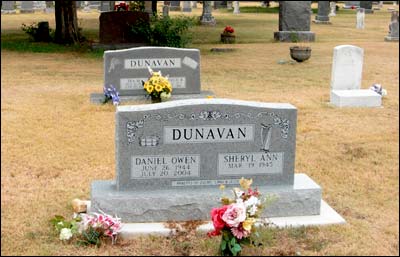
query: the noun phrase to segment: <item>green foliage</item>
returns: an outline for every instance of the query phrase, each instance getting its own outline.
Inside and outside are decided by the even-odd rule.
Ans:
[[[78,222],[82,221],[81,220],[80,218],[76,218],[71,220],[72,221],[66,221],[64,217],[56,214],[54,218],[50,220],[51,223],[55,228],[58,233],[64,228],[67,228],[72,230],[70,231],[74,234],[77,233],[78,229],[77,221]]]
[[[77,242],[79,246],[80,245],[85,245],[83,246],[91,245],[100,246],[101,242],[100,238],[102,235],[102,233],[101,233],[94,228],[93,227],[89,227],[88,230],[82,232],[82,239]]]
[[[145,21],[141,20],[136,24],[131,26],[131,30],[135,37],[144,38],[146,42],[153,46],[165,46],[182,48],[191,42],[191,36],[189,33],[189,28],[195,25],[194,18],[188,17],[183,16],[175,18],[166,17],[160,18],[156,16],[151,18],[150,24]]]
[[[145,5],[144,1],[130,1],[129,6],[129,11],[136,11],[143,12],[145,9]]]
[[[36,42],[43,41],[48,42],[53,40],[54,39],[50,36],[50,32],[53,36],[54,35],[54,31],[50,28],[48,28],[48,30],[49,34],[43,34],[43,30],[41,31],[39,27],[39,24],[35,22],[34,21],[31,25],[27,25],[24,23],[22,23],[21,29],[26,33]]]

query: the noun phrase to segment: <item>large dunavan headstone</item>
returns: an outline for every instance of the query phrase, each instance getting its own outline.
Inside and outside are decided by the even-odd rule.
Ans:
[[[362,73],[364,50],[359,47],[351,45],[339,45],[334,48],[331,78],[331,84],[330,103],[339,107],[374,107],[381,106],[381,96],[372,90],[368,89],[361,89]]]
[[[150,75],[148,68],[149,67],[154,71],[161,71],[163,76],[168,76],[173,88],[172,95],[172,99],[187,98],[199,98],[214,94],[209,91],[201,91],[200,68],[200,51],[197,49],[162,47],[134,47],[134,48],[118,50],[110,50],[104,52],[104,85],[108,86],[113,85],[118,91],[120,96],[130,96],[133,101],[135,96],[139,99],[144,98],[147,94],[143,88],[142,81],[146,81]],[[92,94],[91,98],[92,102],[101,102],[102,94]]]
[[[294,38],[299,42],[306,41],[315,41],[315,33],[310,31],[311,2],[312,1],[279,1],[279,32],[274,32],[274,39],[279,41],[288,42],[292,42]]]
[[[230,187],[238,187],[240,178],[253,179],[253,183],[264,195],[273,194],[277,198],[264,212],[263,216],[274,217],[288,216],[319,215],[321,204],[321,188],[305,174],[294,174],[296,138],[297,110],[294,106],[284,103],[264,103],[225,99],[188,99],[156,104],[125,106],[118,106],[116,113],[115,143],[116,147],[116,179],[112,181],[93,181],[91,189],[91,212],[100,210],[121,217],[123,222],[150,222],[200,220],[210,220],[209,214],[212,207],[218,206],[221,193],[218,185],[223,184]]]
[[[391,17],[391,21],[389,25],[389,33],[386,37],[385,35],[385,41],[399,41],[399,12],[397,11],[393,11]]]

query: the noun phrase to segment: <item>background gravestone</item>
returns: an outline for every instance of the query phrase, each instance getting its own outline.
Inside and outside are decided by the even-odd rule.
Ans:
[[[389,34],[385,37],[385,41],[399,41],[399,12],[397,11],[393,11],[391,17],[391,21],[389,25]]]
[[[93,181],[91,191],[91,211],[101,210],[107,213],[114,213],[125,222],[150,222],[200,220],[209,220],[211,208],[219,204],[221,193],[218,185],[238,186],[240,177],[253,178],[253,185],[257,187],[263,195],[274,194],[277,198],[262,214],[270,217],[285,216],[319,215],[321,203],[321,188],[305,174],[294,174],[296,135],[297,110],[293,105],[282,103],[264,103],[225,99],[190,99],[151,105],[129,106],[118,106],[116,113],[115,143],[116,147],[116,181]]]
[[[115,11],[111,12],[101,12],[99,19],[100,23],[99,34],[99,40],[101,44],[111,44],[132,43],[136,43],[139,45],[145,45],[145,39],[134,35],[131,31],[131,26],[140,22],[145,22],[149,23],[149,16],[146,12],[123,11]]]
[[[372,13],[374,12],[372,6],[373,2],[371,1],[360,1],[360,8],[364,8],[365,13],[368,14]]]
[[[17,1],[2,1],[2,4],[1,13],[12,14],[16,13],[15,6],[15,2]]]
[[[330,4],[329,1],[318,1],[318,13],[316,17],[315,18],[314,22],[318,24],[331,24],[329,21]]]
[[[344,1],[344,7],[342,8],[346,9],[350,9],[352,8],[357,9],[355,8],[360,7],[360,2],[362,1]]]
[[[33,1],[21,1],[21,6],[20,13],[34,13],[34,8]]]
[[[334,48],[331,79],[331,87],[330,100],[331,104],[340,107],[377,107],[381,106],[381,96],[374,91],[369,89],[361,89],[362,71],[364,51],[362,48],[350,45],[341,45]]]
[[[185,12],[192,12],[191,2],[189,1],[183,1],[183,6],[182,11]]]
[[[279,41],[288,42],[292,42],[294,36],[299,42],[306,41],[315,41],[315,33],[310,31],[311,2],[312,1],[279,1],[279,32],[274,32],[274,39]]]
[[[170,1],[170,11],[181,11],[180,2],[181,1]]]
[[[200,21],[202,25],[209,25],[214,26],[216,25],[216,21],[214,17],[212,16],[212,12],[211,1],[203,1],[203,7],[202,14],[200,17]]]
[[[359,8],[357,9],[356,20],[356,28],[359,29],[364,29],[365,27],[365,12],[364,8]]]

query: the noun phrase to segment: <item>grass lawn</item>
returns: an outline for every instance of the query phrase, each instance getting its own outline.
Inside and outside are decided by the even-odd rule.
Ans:
[[[260,232],[264,242],[261,247],[246,247],[241,255],[399,255],[399,43],[385,42],[391,15],[387,10],[388,5],[373,14],[366,14],[364,30],[357,30],[355,10],[340,10],[336,17],[331,17],[331,25],[311,24],[311,29],[316,35],[316,41],[308,44],[312,47],[312,57],[304,63],[290,63],[289,48],[293,43],[278,43],[273,41],[273,32],[278,31],[278,15],[277,11],[263,12],[254,7],[257,3],[240,3],[248,10],[236,16],[224,10],[213,10],[217,23],[215,27],[193,27],[193,43],[188,47],[201,49],[201,89],[214,91],[217,97],[256,101],[290,103],[298,108],[297,137],[295,171],[308,175],[322,187],[322,198],[348,221],[345,225],[288,229],[265,229]],[[28,37],[20,28],[22,23],[28,24],[48,19],[51,28],[55,28],[54,14],[31,14],[1,15],[1,255],[216,255],[220,238],[209,238],[204,234],[191,231],[167,237],[148,236],[129,241],[120,239],[114,247],[108,242],[99,247],[79,247],[72,244],[62,244],[48,222],[56,213],[69,218],[72,214],[71,200],[75,198],[90,199],[90,181],[115,179],[114,106],[90,104],[89,95],[94,92],[102,92],[103,78],[103,66],[102,53],[28,42]],[[364,48],[362,88],[367,89],[374,83],[380,83],[389,93],[382,101],[382,108],[334,108],[328,104],[329,100],[333,47],[343,44],[355,45]],[[89,39],[98,40],[99,13],[78,12],[78,18],[84,33]],[[228,47],[219,43],[219,36],[226,24],[235,28],[238,43],[228,46],[237,50],[229,53],[214,53],[209,50],[215,47]],[[201,16],[201,7],[183,15]],[[280,59],[288,62],[279,65]],[[174,17],[181,13],[171,12]]]

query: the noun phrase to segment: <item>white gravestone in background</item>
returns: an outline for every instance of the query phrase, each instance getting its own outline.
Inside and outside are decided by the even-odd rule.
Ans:
[[[233,14],[239,14],[240,12],[239,1],[233,1],[233,8],[234,6]]]
[[[356,28],[359,29],[364,29],[365,25],[364,26],[365,16],[365,12],[364,8],[358,8],[357,11],[356,20],[357,24],[356,22]]]
[[[381,96],[372,90],[368,89],[361,89],[362,73],[364,50],[359,47],[351,45],[341,45],[334,48],[332,68],[331,79],[331,89],[330,100],[331,104],[341,107],[349,106],[356,107],[373,107],[381,105]]]
[[[329,16],[336,16],[336,2],[330,2],[330,11]]]

